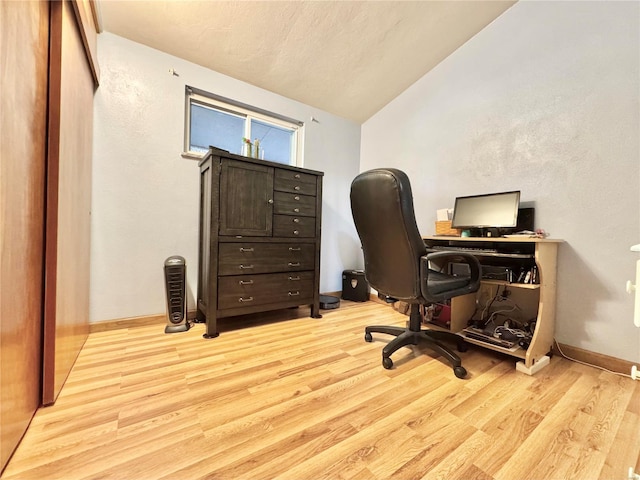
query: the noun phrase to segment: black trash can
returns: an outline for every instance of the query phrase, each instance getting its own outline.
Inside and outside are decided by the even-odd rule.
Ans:
[[[365,272],[361,270],[345,270],[342,274],[342,299],[359,302],[363,302],[369,300],[370,288],[365,278]]]

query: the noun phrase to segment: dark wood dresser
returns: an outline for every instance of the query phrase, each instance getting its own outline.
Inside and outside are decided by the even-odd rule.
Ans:
[[[205,339],[218,336],[217,318],[221,318],[310,304],[312,318],[319,318],[319,281],[322,187],[323,173],[316,171],[235,155],[212,147],[200,163],[200,217],[197,319],[206,322]]]

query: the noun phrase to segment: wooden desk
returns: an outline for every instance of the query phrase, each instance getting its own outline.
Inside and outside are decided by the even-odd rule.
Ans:
[[[558,246],[564,240],[522,237],[514,238],[491,238],[428,236],[423,238],[428,249],[441,247],[491,249],[495,249],[496,253],[485,253],[467,250],[478,258],[482,264],[512,266],[519,269],[528,266],[537,268],[537,283],[525,283],[511,282],[506,279],[483,279],[479,291],[474,294],[455,297],[451,300],[451,315],[450,330],[465,336],[462,332],[476,310],[478,303],[487,298],[493,298],[500,288],[507,288],[510,293],[509,297],[520,309],[524,318],[535,319],[536,323],[530,345],[526,350],[520,347],[510,349],[469,338],[465,339],[470,343],[522,359],[517,366],[518,370],[531,375],[548,363],[547,354],[552,350],[555,324],[557,255]],[[446,264],[438,266],[446,269]],[[486,304],[482,303],[481,308]]]

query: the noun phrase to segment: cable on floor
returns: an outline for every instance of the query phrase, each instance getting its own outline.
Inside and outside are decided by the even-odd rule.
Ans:
[[[554,342],[557,349],[561,356],[568,360],[584,365],[599,369],[609,373],[624,377],[631,378],[631,375],[613,371],[600,366],[595,365],[575,359],[566,355],[562,350],[559,345],[559,344],[555,338]]]

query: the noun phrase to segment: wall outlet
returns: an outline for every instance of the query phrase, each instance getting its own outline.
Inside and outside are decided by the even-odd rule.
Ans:
[[[635,380],[640,380],[640,371],[639,371],[637,366],[635,365],[633,365],[631,369],[631,378]]]

